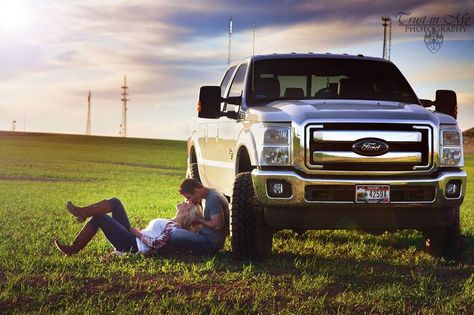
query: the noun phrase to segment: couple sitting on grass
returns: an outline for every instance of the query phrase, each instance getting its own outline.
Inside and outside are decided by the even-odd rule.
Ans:
[[[228,231],[229,213],[229,205],[227,199],[215,190],[204,186],[194,179],[185,179],[180,186],[179,193],[187,199],[176,206],[176,216],[172,219],[153,219],[145,229],[132,228],[122,203],[116,198],[106,200],[84,207],[77,207],[71,202],[67,202],[67,209],[81,222],[88,220],[71,245],[66,245],[55,239],[56,247],[63,253],[67,255],[75,254],[85,247],[94,236],[100,227],[108,240],[118,252],[135,252],[148,254],[158,250],[168,244],[174,249],[191,251],[195,253],[208,254],[214,254],[223,248]],[[200,205],[203,200],[204,206],[204,214]],[[106,214],[110,212],[112,216]]]

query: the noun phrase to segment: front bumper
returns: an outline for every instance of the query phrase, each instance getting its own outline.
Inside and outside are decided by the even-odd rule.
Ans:
[[[373,179],[352,177],[348,178],[304,177],[291,170],[280,171],[255,169],[251,174],[256,195],[260,203],[264,207],[267,223],[273,227],[281,228],[319,229],[350,228],[416,228],[431,227],[449,224],[453,214],[445,209],[451,209],[461,205],[465,195],[467,174],[461,170],[440,172],[436,177],[390,178]],[[398,187],[413,185],[433,187],[435,192],[433,200],[427,201],[394,202],[379,204],[356,203],[355,198],[351,201],[308,201],[305,197],[306,186],[329,185],[353,186],[362,184],[387,185],[394,189]],[[267,191],[267,181],[272,179],[284,180],[290,184],[292,192],[289,198],[271,198]],[[452,180],[461,180],[461,191],[458,198],[446,198],[445,193],[446,184]]]

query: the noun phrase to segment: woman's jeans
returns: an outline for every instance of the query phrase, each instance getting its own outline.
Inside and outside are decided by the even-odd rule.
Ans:
[[[95,229],[101,229],[108,240],[115,248],[117,251],[126,252],[130,251],[137,252],[136,237],[129,231],[131,227],[128,217],[120,200],[116,198],[113,198],[108,200],[111,209],[112,217],[105,214],[91,217],[89,221]]]

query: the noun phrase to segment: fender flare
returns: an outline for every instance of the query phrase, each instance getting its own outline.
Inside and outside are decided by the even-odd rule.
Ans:
[[[237,142],[236,147],[236,163],[235,168],[237,174],[238,167],[240,162],[239,157],[242,150],[246,150],[247,152],[252,166],[257,166],[259,162],[258,159],[257,150],[254,136],[249,129],[245,129],[240,132]]]

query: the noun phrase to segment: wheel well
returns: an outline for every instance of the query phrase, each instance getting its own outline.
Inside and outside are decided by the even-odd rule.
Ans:
[[[194,146],[192,148],[191,146],[189,161],[191,163],[197,163],[197,158]]]
[[[238,174],[244,172],[249,172],[253,170],[253,168],[247,149],[243,147],[239,149],[237,156],[237,161],[236,174]]]

